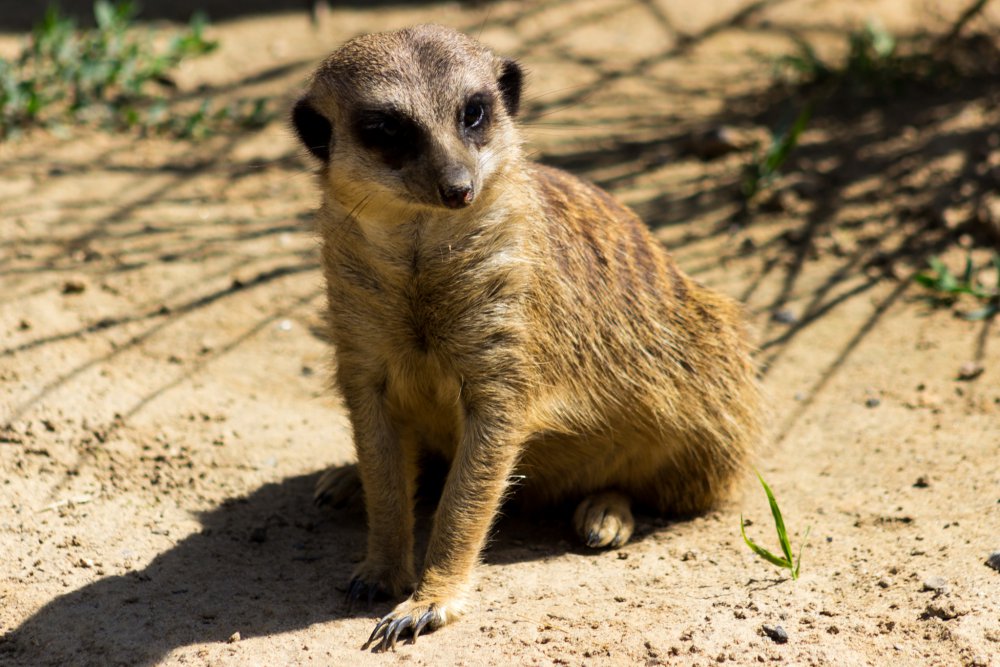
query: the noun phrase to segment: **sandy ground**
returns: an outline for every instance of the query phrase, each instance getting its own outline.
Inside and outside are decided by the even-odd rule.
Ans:
[[[1000,665],[1000,574],[984,563],[1000,546],[1000,333],[994,321],[970,322],[928,302],[911,277],[935,253],[959,268],[968,245],[985,262],[987,243],[967,222],[1000,183],[1000,87],[989,81],[818,115],[774,196],[742,222],[737,216],[740,169],[752,156],[750,148],[704,161],[693,138],[724,125],[753,136],[787,113],[767,92],[772,78],[766,55],[791,52],[795,35],[833,47],[870,15],[899,33],[942,26],[957,10],[924,2],[566,0],[532,3],[426,4],[334,9],[315,27],[304,12],[230,18],[212,28],[222,50],[182,69],[180,84],[197,95],[268,94],[290,104],[313,63],[352,34],[431,20],[454,25],[521,59],[531,72],[524,127],[537,158],[594,179],[637,208],[690,274],[748,303],[760,336],[760,360],[773,414],[760,469],[778,496],[796,546],[811,527],[797,582],[753,555],[739,537],[740,513],[752,520],[748,533],[776,550],[766,498],[749,476],[741,498],[703,517],[677,522],[641,515],[637,539],[619,551],[591,553],[575,543],[565,511],[505,518],[495,531],[467,617],[386,657],[359,650],[384,606],[349,611],[342,598],[346,582],[365,545],[363,511],[314,509],[310,493],[320,470],[352,461],[352,446],[341,404],[325,389],[329,352],[320,332],[321,284],[309,212],[318,199],[310,168],[281,121],[253,134],[213,137],[195,144],[79,131],[61,136],[38,133],[0,148],[0,662],[6,665],[211,664],[591,664]],[[786,644],[764,635],[763,624],[783,626]],[[974,379],[958,379],[968,361],[985,369]]]

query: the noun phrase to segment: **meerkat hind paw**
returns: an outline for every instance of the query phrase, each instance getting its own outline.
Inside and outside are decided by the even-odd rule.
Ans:
[[[391,599],[391,594],[384,586],[379,583],[370,583],[359,576],[355,576],[349,583],[346,595],[349,611],[353,609],[353,605],[360,600],[365,599],[369,608],[375,603]]]
[[[321,474],[315,485],[313,501],[316,506],[327,506],[338,508],[346,505],[362,491],[361,481],[355,465],[351,464],[330,467]]]
[[[574,528],[586,545],[593,548],[609,547],[616,548],[622,546],[628,541],[634,531],[635,523],[630,507],[630,499],[619,492],[609,491],[588,496],[580,503],[574,515]]]

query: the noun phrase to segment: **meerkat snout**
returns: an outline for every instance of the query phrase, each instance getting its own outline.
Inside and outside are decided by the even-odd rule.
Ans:
[[[475,194],[471,176],[467,170],[462,168],[445,178],[439,186],[439,193],[443,204],[449,208],[455,209],[467,206],[473,202]]]

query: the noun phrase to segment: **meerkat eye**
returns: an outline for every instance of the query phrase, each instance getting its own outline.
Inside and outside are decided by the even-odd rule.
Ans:
[[[472,101],[467,104],[464,110],[462,120],[463,124],[466,129],[472,129],[478,127],[483,121],[485,117],[485,108],[483,104],[477,101]]]
[[[382,135],[389,138],[394,137],[399,134],[400,128],[400,124],[398,120],[390,116],[384,115],[380,115],[367,121],[364,126],[364,130],[369,133]]]

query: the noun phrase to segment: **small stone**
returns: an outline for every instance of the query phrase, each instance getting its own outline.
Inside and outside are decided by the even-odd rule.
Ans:
[[[227,643],[231,643],[230,644],[238,642],[241,640],[241,636],[239,632],[235,632],[227,639]]]
[[[929,477],[922,475],[917,478],[918,479],[914,482],[913,487],[918,488],[928,488],[930,485]]]
[[[27,331],[31,329],[32,325],[30,321],[26,319],[22,319],[19,323],[19,330],[23,331]]]
[[[64,282],[62,288],[62,293],[66,295],[73,295],[83,293],[86,289],[86,285],[82,280],[74,279],[69,279]]]
[[[870,408],[874,408],[878,407],[881,403],[880,399],[876,397],[869,397],[865,402],[866,407]]]
[[[732,152],[741,150],[745,147],[745,143],[733,127],[721,126],[693,137],[688,141],[687,151],[703,160],[712,160]]]
[[[925,579],[922,584],[922,591],[927,592],[933,592],[939,595],[948,592],[948,586],[947,582],[943,577],[937,576],[932,576]]]
[[[780,309],[772,313],[772,320],[782,324],[794,324],[798,322],[798,318],[790,309]]]
[[[1000,551],[996,551],[991,554],[985,562],[985,564],[995,570],[1000,571]]]
[[[762,629],[765,635],[771,639],[776,643],[783,644],[788,641],[788,635],[784,628],[780,625],[771,626],[767,624],[763,624]]]
[[[983,364],[974,361],[970,361],[963,364],[959,369],[957,379],[961,381],[970,381],[979,377],[985,370]]]
[[[887,589],[892,586],[892,580],[888,578],[884,577],[878,580],[877,584],[880,588]]]

